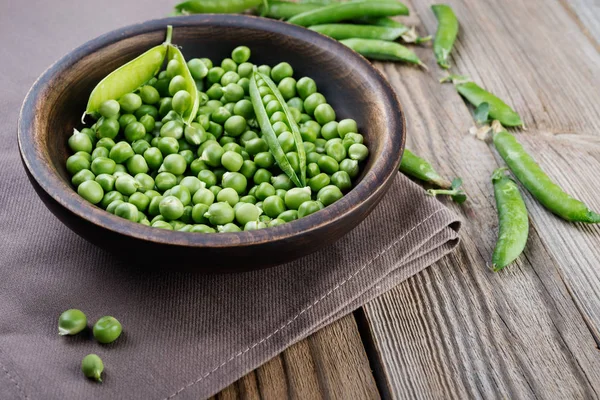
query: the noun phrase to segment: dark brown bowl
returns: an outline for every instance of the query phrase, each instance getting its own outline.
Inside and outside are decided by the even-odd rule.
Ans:
[[[95,39],[74,50],[49,68],[34,84],[24,102],[19,120],[18,137],[21,156],[33,187],[49,209],[64,223],[83,238],[114,253],[166,269],[181,267],[204,272],[226,272],[256,269],[279,264],[304,256],[331,244],[355,227],[371,212],[389,188],[400,162],[405,140],[405,119],[393,90],[384,78],[367,60],[335,41],[309,30],[285,23],[256,17],[233,15],[196,15],[155,20],[117,30]],[[173,42],[181,47],[186,58],[207,57],[218,60],[229,56],[233,48],[242,44],[251,47],[253,63],[274,65],[285,60],[294,67],[296,76],[311,76],[337,112],[338,119],[355,118],[370,150],[370,156],[354,189],[338,202],[312,215],[278,227],[239,233],[199,234],[169,231],[148,227],[122,219],[92,205],[79,196],[71,186],[65,163],[69,153],[67,139],[79,122],[91,90],[108,73],[164,40],[167,24],[174,26]]]

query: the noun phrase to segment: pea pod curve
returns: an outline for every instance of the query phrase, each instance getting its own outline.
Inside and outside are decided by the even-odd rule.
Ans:
[[[550,211],[564,219],[573,222],[600,223],[600,214],[593,212],[582,202],[565,193],[558,185],[551,180],[536,162],[525,150],[521,144],[495,120],[493,124],[495,133],[493,139],[494,145],[498,152],[515,176],[540,203]]]
[[[450,6],[443,4],[431,5],[432,10],[438,21],[438,26],[433,44],[433,49],[438,63],[441,67],[446,69],[450,68],[448,61],[449,56],[459,31],[459,24],[455,14]]]
[[[495,272],[499,271],[517,259],[524,249],[528,238],[529,226],[528,213],[524,202],[517,185],[512,179],[505,174],[506,168],[500,168],[493,173],[492,177],[499,221],[499,229],[498,238],[492,258],[492,268]]]
[[[405,5],[399,2],[381,1],[356,0],[343,3],[336,3],[298,14],[288,20],[289,22],[301,26],[307,26],[330,23],[347,20],[350,20],[362,17],[383,17],[399,15],[409,15],[409,10]]]
[[[274,131],[263,103],[258,87],[257,80],[258,72],[254,71],[251,76],[249,87],[250,98],[255,112],[256,118],[260,126],[264,138],[267,143],[272,154],[275,160],[281,169],[297,187],[303,187],[302,183],[297,176],[285,154],[280,144]]]
[[[134,91],[142,86],[156,75],[162,66],[170,44],[172,35],[172,27],[168,25],[166,39],[164,43],[154,47],[117,69],[101,80],[93,90],[89,98],[86,110],[82,117],[83,122],[85,115],[93,113],[98,111],[101,104],[108,100],[117,100],[124,95]]]

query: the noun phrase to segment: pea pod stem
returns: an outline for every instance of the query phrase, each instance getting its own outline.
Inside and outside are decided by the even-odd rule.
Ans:
[[[494,132],[493,141],[496,149],[515,176],[525,187],[543,206],[556,215],[570,222],[600,223],[600,214],[593,212],[582,202],[572,197],[562,190],[562,188],[552,181],[531,156],[525,150],[515,137],[506,131],[498,121],[494,121],[492,125]]]
[[[499,229],[498,238],[492,258],[492,269],[496,272],[501,270],[516,260],[524,249],[528,238],[529,226],[528,213],[524,202],[517,185],[512,179],[505,174],[507,168],[500,168],[493,173],[492,177],[499,221]]]
[[[438,21],[438,26],[433,44],[433,49],[438,63],[442,68],[447,69],[451,67],[448,60],[459,30],[459,24],[455,14],[450,6],[443,4],[431,5],[432,10]]]
[[[365,16],[376,17],[382,17],[400,15],[409,15],[409,10],[405,5],[399,2],[393,1],[381,1],[356,0],[342,3],[336,3],[299,14],[289,19],[289,22],[301,26],[307,26],[350,20]]]
[[[451,81],[455,86],[459,94],[475,107],[479,107],[483,103],[489,103],[489,115],[490,119],[498,120],[502,125],[512,127],[523,126],[522,120],[518,113],[515,111],[502,100],[490,92],[484,89],[472,81],[468,77],[456,75],[449,75],[439,81],[442,83]]]
[[[398,43],[380,40],[366,39],[346,39],[339,42],[343,44],[367,58],[375,60],[392,61],[401,61],[415,64],[427,70],[427,66],[422,62],[414,52]]]

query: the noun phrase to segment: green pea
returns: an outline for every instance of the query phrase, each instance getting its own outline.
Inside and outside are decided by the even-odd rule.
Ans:
[[[320,169],[317,163],[312,162],[307,165],[307,176],[308,178],[312,178],[316,176],[321,173]]]
[[[287,118],[285,114],[281,111],[276,111],[270,118],[270,122],[273,124],[277,122],[287,122]]]
[[[322,155],[319,159],[317,164],[321,170],[322,171],[330,175],[338,171],[339,169],[339,165],[337,161],[331,157],[327,155]]]
[[[240,77],[237,72],[233,71],[226,71],[224,75],[221,78],[220,83],[224,88],[229,84],[233,83],[237,83],[240,79]]]
[[[150,190],[146,190],[144,193],[149,199],[153,199],[153,198],[161,196],[159,192],[155,191],[156,190],[148,189]],[[137,180],[137,175],[136,178]]]
[[[184,90],[179,90],[173,95],[172,104],[173,110],[178,113],[182,115],[192,106],[192,96],[188,91]]]
[[[275,195],[275,191],[276,189],[270,183],[266,182],[262,182],[258,186],[255,194],[256,198],[262,201],[266,199],[267,197]]]
[[[298,153],[297,153],[293,151],[291,152],[286,153],[286,156],[290,164],[294,170],[294,171],[299,172],[300,168],[300,163]]]
[[[223,124],[231,117],[231,113],[225,108],[221,107],[217,109],[211,114],[211,117],[212,121],[218,124]]]
[[[121,109],[128,113],[132,113],[136,111],[142,104],[142,100],[140,96],[134,93],[127,93],[119,99],[119,102]]]
[[[292,133],[288,131],[286,131],[281,133],[278,137],[278,141],[283,151],[287,153],[287,152],[292,151],[295,147],[295,139]],[[262,154],[263,152],[256,154]]]
[[[239,195],[243,194],[246,190],[247,184],[247,180],[245,176],[238,172],[227,172],[223,175],[222,184],[224,188],[231,188],[235,190]]]
[[[275,83],[279,83],[281,81],[285,78],[294,76],[293,75],[293,69],[290,64],[286,62],[284,62],[277,64],[271,71],[271,77]]]
[[[87,326],[87,318],[85,314],[81,311],[77,309],[70,309],[65,311],[59,316],[58,325],[58,332],[60,336],[69,335],[74,335],[84,330]]]
[[[111,343],[118,339],[122,332],[122,326],[120,322],[115,318],[111,316],[104,316],[99,319],[95,324],[93,328],[93,333],[96,340],[101,343],[106,344]]]
[[[236,220],[239,224],[243,226],[247,223],[251,221],[256,221],[259,219],[261,212],[254,204],[246,203],[241,203],[240,202],[241,206],[237,207],[235,211],[235,216]]]
[[[145,140],[144,139],[140,139],[135,141],[131,144],[131,146],[135,154],[143,155],[145,151],[149,149],[151,147],[149,143]]]
[[[109,150],[104,147],[97,147],[93,150],[92,154],[92,158],[91,156],[92,161],[96,159],[96,158],[103,157],[108,158],[109,154]]]
[[[99,183],[105,193],[112,191],[114,188],[116,179],[114,176],[107,174],[101,174],[97,176],[96,176],[94,180]]]
[[[199,188],[194,194],[192,198],[192,202],[195,204],[204,204],[208,206],[212,204],[214,204],[213,203],[215,199],[215,195],[208,189],[204,188]]]
[[[98,382],[102,382],[101,376],[104,369],[103,363],[100,357],[95,354],[87,354],[83,359],[81,365],[81,369],[85,377],[91,379],[95,380]]]
[[[268,223],[268,227],[274,227],[282,225],[286,223],[284,220],[277,218],[272,220]]]
[[[132,114],[124,114],[119,117],[118,121],[121,129],[125,129],[128,125],[134,122],[137,122],[137,118]]]
[[[170,230],[173,230],[173,226],[167,222],[165,221],[159,221],[161,220],[154,222],[151,226],[155,228]]]
[[[246,46],[240,46],[235,48],[232,52],[232,57],[231,57],[237,64],[241,64],[247,62],[250,58],[251,53],[250,49]]]
[[[342,143],[333,143],[329,146],[327,146],[326,150],[326,154],[335,160],[335,161],[340,162],[346,158],[346,150]]]
[[[145,137],[146,131],[145,126],[140,122],[133,122],[126,126],[124,133],[125,139],[130,142],[134,142],[134,141],[142,139]]]
[[[199,80],[203,79],[207,76],[208,72],[208,68],[206,64],[199,59],[195,58],[188,61],[187,64],[189,70],[192,76],[195,80]]]
[[[328,185],[323,188],[318,192],[317,196],[317,200],[323,204],[324,206],[328,206],[332,204],[343,197],[341,190],[337,186],[333,185]]]
[[[272,195],[265,198],[263,202],[263,210],[265,214],[272,218],[276,218],[286,210],[285,204],[283,199],[279,196],[275,195]]]
[[[166,71],[166,77],[170,79],[172,79],[176,76],[181,74],[183,69],[183,67],[179,61],[175,59],[171,59],[167,64]]]
[[[160,191],[165,191],[172,188],[177,184],[177,180],[176,176],[171,173],[167,172],[161,172],[156,176],[155,181],[156,188]]]
[[[184,210],[184,206],[179,198],[172,196],[165,196],[159,204],[159,210],[161,215],[168,221],[176,220],[180,218],[183,214]]]
[[[120,129],[120,125],[117,119],[107,118],[100,120],[97,125],[96,132],[98,138],[108,138],[113,139],[117,136]]]
[[[224,188],[217,194],[216,198],[218,202],[226,202],[232,206],[232,207],[236,205],[239,201],[239,196],[236,190],[232,188]]]
[[[240,170],[244,162],[243,157],[239,154],[233,151],[226,151],[223,155],[221,159],[221,163],[227,170],[232,172],[236,172]]]
[[[190,192],[186,187],[179,184],[170,189],[169,190],[169,196],[173,196],[179,199],[183,205],[184,207],[190,204],[191,202],[192,197]]]
[[[140,188],[145,190],[148,191],[153,189],[155,184],[154,179],[149,175],[145,173],[139,173],[135,175],[134,179],[140,184]]]
[[[135,117],[141,122],[143,121],[141,121],[144,116],[151,116],[155,121],[159,116],[159,111],[156,106],[145,104],[141,105],[135,112]],[[147,129],[147,131],[151,131],[153,129]],[[159,102],[157,105],[160,104]]]
[[[104,192],[100,184],[93,180],[88,180],[83,182],[78,186],[77,190],[78,194],[91,203],[96,204],[100,202],[104,196]]]
[[[228,102],[236,102],[243,99],[245,92],[243,87],[236,83],[228,83],[223,89],[223,95],[224,99]]]
[[[341,138],[344,138],[347,133],[358,133],[358,127],[356,121],[352,119],[344,119],[339,122],[338,127],[338,133]]]
[[[160,214],[160,208],[159,210],[160,203],[164,198],[165,197],[159,195],[151,198],[148,208],[148,214],[152,216],[159,216]],[[152,224],[155,221],[151,221]]]
[[[298,210],[298,218],[302,218],[309,215],[321,210],[323,206],[320,202],[316,201],[307,201],[300,205],[300,206]]]
[[[73,152],[77,152],[82,151],[88,153],[92,153],[93,145],[92,141],[89,136],[84,133],[77,132],[70,136],[68,140],[68,144]]]
[[[253,71],[254,65],[248,62],[243,62],[238,65],[237,74],[242,78],[250,78]]]
[[[143,156],[147,163],[150,169],[157,170],[162,164],[163,160],[163,156],[160,150],[156,147],[151,147],[145,151],[144,150]]]
[[[249,100],[245,99],[240,99],[235,105],[233,110],[233,114],[237,116],[239,116],[246,119],[252,118],[254,116],[254,112],[252,104]]]
[[[186,171],[187,167],[187,163],[183,156],[179,154],[170,154],[165,157],[162,165],[165,171],[170,172],[175,175],[182,175]]]
[[[115,182],[115,189],[124,195],[129,196],[136,192],[141,186],[133,177],[127,175],[123,175],[118,177]]]
[[[110,212],[107,208],[114,202],[118,200],[122,202],[124,200],[124,196],[120,193],[117,191],[112,191],[106,192],[102,199],[100,203],[100,206]]]
[[[304,110],[304,106],[303,105],[304,101],[299,97],[291,97],[287,102],[288,107],[291,108],[295,108],[301,112],[301,114]]]
[[[233,222],[235,217],[235,213],[231,205],[225,202],[221,202],[217,203],[213,203],[209,208],[205,216],[209,220],[212,225],[224,225]]]
[[[244,160],[239,172],[243,175],[248,179],[254,178],[253,177],[256,172],[258,168],[254,162],[255,161],[248,160]]]
[[[261,152],[265,152],[269,150],[269,149],[268,145],[264,139],[260,138],[256,138],[245,142],[245,149],[249,154],[253,156]]]
[[[353,133],[347,133],[344,137],[343,142],[342,142],[346,149],[347,151],[351,145],[354,144],[361,144],[364,142],[364,138],[361,134]]]
[[[159,109],[158,113],[161,118],[166,116],[169,112],[173,110],[172,105],[172,97],[163,97],[159,102]]]
[[[197,233],[214,233],[216,232],[215,229],[204,224],[197,224],[199,225],[194,225],[190,231],[190,232]]]
[[[311,199],[311,192],[309,188],[293,188],[288,190],[285,197],[285,203],[287,208],[297,210],[302,203]]]
[[[230,71],[236,71],[237,69],[237,63],[230,58],[226,58],[222,60],[221,67],[225,72]]]
[[[301,99],[305,100],[311,95],[317,92],[317,86],[314,80],[308,77],[304,77],[297,81],[296,89]]]
[[[120,111],[120,107],[119,103],[115,100],[107,100],[101,104],[98,110],[99,114],[105,118],[117,118],[117,115],[118,117]]]
[[[130,144],[126,142],[122,141],[115,144],[110,151],[109,154],[110,159],[111,159],[117,163],[120,164],[124,162],[135,154]]]
[[[275,112],[282,111],[283,109],[282,105],[281,104],[277,99],[273,99],[268,102],[265,107],[266,112],[269,117],[272,117]],[[267,98],[267,96],[264,97]]]
[[[224,96],[222,99],[226,104],[223,106],[230,114],[231,115],[233,114],[233,110],[235,106],[235,103],[233,102],[227,102],[227,101]]]
[[[119,173],[127,173],[127,169],[126,169],[125,165],[121,164],[116,164],[115,169],[115,173],[113,174],[116,178],[116,174]]]
[[[181,186],[186,188],[192,196],[199,190],[202,188],[204,188],[205,184],[198,179],[197,177],[191,176],[185,176],[180,183]]]
[[[221,159],[224,153],[223,147],[218,144],[211,144],[205,148],[202,153],[201,159],[208,165],[212,167],[217,167],[221,165]]]
[[[273,155],[269,152],[263,152],[256,154],[254,160],[255,164],[259,167],[268,169],[274,166],[275,162]]]
[[[158,141],[157,146],[163,156],[170,154],[174,154],[179,152],[179,144],[176,138],[170,137],[160,137]]]
[[[150,198],[149,198],[144,194],[139,192],[135,192],[137,193],[132,194],[129,199],[129,203],[134,205],[140,212],[144,212],[147,208],[150,202]]]
[[[115,144],[114,140],[113,140],[110,138],[100,138],[96,144],[96,148],[104,148],[110,151]]]
[[[271,184],[277,189],[289,190],[293,188],[294,186],[293,182],[290,179],[286,174],[281,174],[274,177],[270,180]]]
[[[259,72],[268,76],[272,75],[271,74],[271,70],[272,70],[270,66],[266,65],[262,65],[258,67],[258,72]]]
[[[320,173],[308,181],[308,184],[313,192],[317,192],[324,187],[330,184],[330,176],[324,173]]]
[[[272,173],[266,169],[262,168],[258,168],[253,177],[254,182],[257,186],[264,182],[270,182],[272,177]]]
[[[223,95],[222,85],[218,84],[213,84],[206,92],[207,96],[212,100],[216,100],[220,99]]]
[[[267,226],[264,222],[254,221],[249,221],[244,227],[244,231],[248,231],[253,230],[263,229],[267,228]]]
[[[246,120],[241,116],[236,115],[229,117],[226,121],[224,125],[225,131],[229,136],[235,137],[239,136],[246,131],[247,125]]]
[[[258,138],[258,134],[255,132],[250,130],[245,132],[241,135],[238,138],[240,145],[245,147],[247,142],[253,139],[254,139]]]
[[[330,121],[323,125],[323,126],[320,133],[323,138],[323,139],[328,140],[335,139],[333,138],[339,139],[340,137],[338,131],[338,122],[334,121]]]
[[[358,175],[360,171],[359,170],[358,161],[349,159],[344,159],[340,164],[340,170],[346,172],[349,176],[352,179],[356,178]]]
[[[130,221],[133,222],[139,222],[139,212],[136,206],[127,202],[123,202],[116,207],[114,211],[115,215]]]
[[[124,203],[124,198],[122,199],[117,199],[109,203],[110,204],[106,207],[106,211],[112,214],[115,214],[115,211],[116,209],[119,205]]]
[[[222,76],[224,75],[225,71],[223,68],[219,67],[212,67],[214,68],[210,68],[208,72],[207,77],[208,82],[212,84],[220,82]]]
[[[320,93],[316,92],[307,97],[304,102],[304,108],[306,113],[312,116],[319,105],[324,104],[326,104],[326,100],[324,96]]]
[[[216,186],[217,182],[217,178],[213,171],[209,170],[201,170],[198,175],[198,179],[205,183],[206,187]]]
[[[181,139],[183,137],[184,129],[183,123],[179,121],[172,120],[167,122],[161,127],[160,132],[160,137],[168,137],[177,139]]]
[[[336,114],[332,107],[328,104],[324,103],[317,106],[314,112],[315,119],[322,125],[326,124],[330,122],[335,121],[336,117]]]
[[[359,161],[364,161],[368,156],[369,152],[368,148],[364,145],[363,144],[355,143],[350,146],[348,150],[348,155],[351,159]]]
[[[95,180],[95,176],[93,172],[87,169],[83,169],[78,172],[72,177],[71,182],[75,187],[77,187],[82,183],[89,180]]]
[[[222,225],[217,227],[218,232],[223,233],[228,233],[239,232],[242,230],[238,226],[233,223],[227,223],[229,224]]]
[[[155,104],[160,100],[160,95],[158,91],[155,87],[149,85],[145,85],[140,89],[139,94],[140,97],[143,103],[150,105]]]
[[[255,204],[257,203],[257,199],[253,196],[249,195],[247,195],[240,198],[240,203],[248,203]]]
[[[178,92],[182,90],[186,91],[187,85],[186,81],[184,77],[180,75],[176,75],[178,76],[173,77],[170,83],[169,84],[169,93],[172,97],[173,96]]]
[[[332,183],[339,188],[342,192],[346,192],[350,190],[352,187],[352,183],[351,179],[349,175],[346,171],[340,170],[332,175],[331,178],[331,183]]]

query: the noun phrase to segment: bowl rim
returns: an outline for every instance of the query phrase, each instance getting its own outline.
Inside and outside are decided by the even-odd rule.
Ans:
[[[32,85],[23,102],[18,120],[18,145],[23,164],[37,184],[53,199],[73,214],[107,230],[133,238],[151,242],[178,246],[206,248],[224,248],[234,246],[252,246],[269,242],[283,241],[318,230],[334,223],[373,198],[381,198],[399,167],[406,141],[406,117],[395,92],[384,76],[365,58],[342,44],[328,37],[308,29],[282,21],[247,15],[197,14],[196,15],[171,17],[150,20],[116,29],[86,42],[62,57],[43,72]],[[395,130],[388,135],[389,145],[385,146],[381,157],[375,161],[371,169],[352,190],[341,199],[328,207],[330,218],[322,218],[321,211],[282,225],[259,230],[205,235],[192,235],[187,232],[172,231],[154,228],[126,220],[111,214],[80,197],[72,186],[51,170],[34,141],[35,106],[50,83],[64,71],[92,52],[126,39],[163,29],[168,25],[172,25],[174,29],[197,26],[206,24],[217,24],[234,28],[246,28],[270,32],[303,41],[317,47],[338,46],[337,53],[354,60],[354,64],[368,73],[384,94],[385,114],[391,116],[388,122]]]

